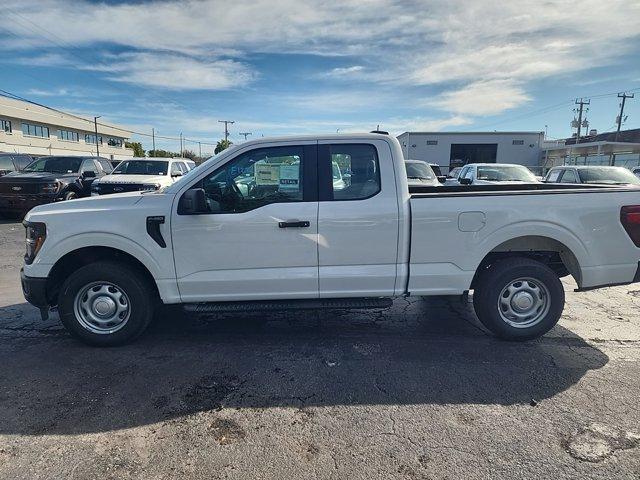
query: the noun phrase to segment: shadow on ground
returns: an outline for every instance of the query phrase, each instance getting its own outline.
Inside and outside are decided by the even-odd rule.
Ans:
[[[88,348],[69,338],[54,320],[41,325],[35,310],[19,304],[0,308],[0,434],[70,434],[107,431],[155,423],[198,412],[228,408],[250,408],[398,404],[522,404],[551,397],[577,383],[589,371],[606,365],[608,357],[559,325],[550,335],[536,341],[516,344],[495,340],[481,331],[469,306],[456,301],[441,299],[398,300],[390,310],[382,312],[341,311],[278,313],[265,315],[226,315],[210,320],[187,318],[178,309],[165,309],[146,336],[133,345],[112,349]]]

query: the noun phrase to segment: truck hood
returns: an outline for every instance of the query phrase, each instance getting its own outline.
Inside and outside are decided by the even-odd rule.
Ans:
[[[62,173],[40,172],[12,172],[0,177],[0,183],[41,183],[52,182],[63,179],[76,179],[80,175],[77,173]]]
[[[107,175],[98,180],[99,183],[104,184],[146,184],[159,183],[163,185],[167,185],[171,183],[171,177],[164,175],[138,175],[116,174],[114,175]]]
[[[29,211],[25,218],[25,221],[42,221],[46,223],[46,218],[63,214],[72,213],[89,213],[94,212],[100,215],[110,213],[129,208],[139,202],[143,197],[143,192],[129,192],[113,195],[97,197],[89,197],[38,206]]]

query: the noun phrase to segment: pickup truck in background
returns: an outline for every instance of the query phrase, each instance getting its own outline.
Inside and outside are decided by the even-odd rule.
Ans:
[[[118,345],[132,340],[145,330],[158,304],[182,304],[190,313],[214,315],[218,312],[318,308],[387,308],[399,296],[462,295],[473,290],[473,304],[479,320],[500,339],[525,340],[542,336],[558,322],[566,300],[560,278],[571,273],[581,290],[640,281],[640,194],[637,189],[609,186],[568,186],[538,183],[490,185],[408,187],[402,150],[396,138],[382,134],[307,136],[248,141],[225,150],[165,188],[156,191],[124,193],[36,207],[26,216],[26,250],[22,281],[25,297],[45,315],[56,305],[62,322],[75,337],[94,345]],[[335,187],[332,163],[350,172],[349,183]],[[259,170],[264,177],[252,183]]]

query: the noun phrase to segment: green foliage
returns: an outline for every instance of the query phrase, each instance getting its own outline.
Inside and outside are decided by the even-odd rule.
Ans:
[[[232,142],[223,139],[223,140],[218,141],[214,151],[215,154],[217,154],[228,148],[228,147],[232,145]]]
[[[128,148],[132,149],[135,157],[144,157],[145,155],[145,151],[142,146],[140,142],[125,142],[125,147]]]
[[[157,150],[151,150],[148,152],[148,156],[151,157],[158,157],[171,158],[177,157],[181,156],[177,153],[159,149],[155,149]]]

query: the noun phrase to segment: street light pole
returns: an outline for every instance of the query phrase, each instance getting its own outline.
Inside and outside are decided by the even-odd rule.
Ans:
[[[101,118],[101,116],[95,116],[94,119],[94,126],[95,136],[96,152],[96,156],[100,157],[99,156],[98,135],[97,120],[99,118]]]

